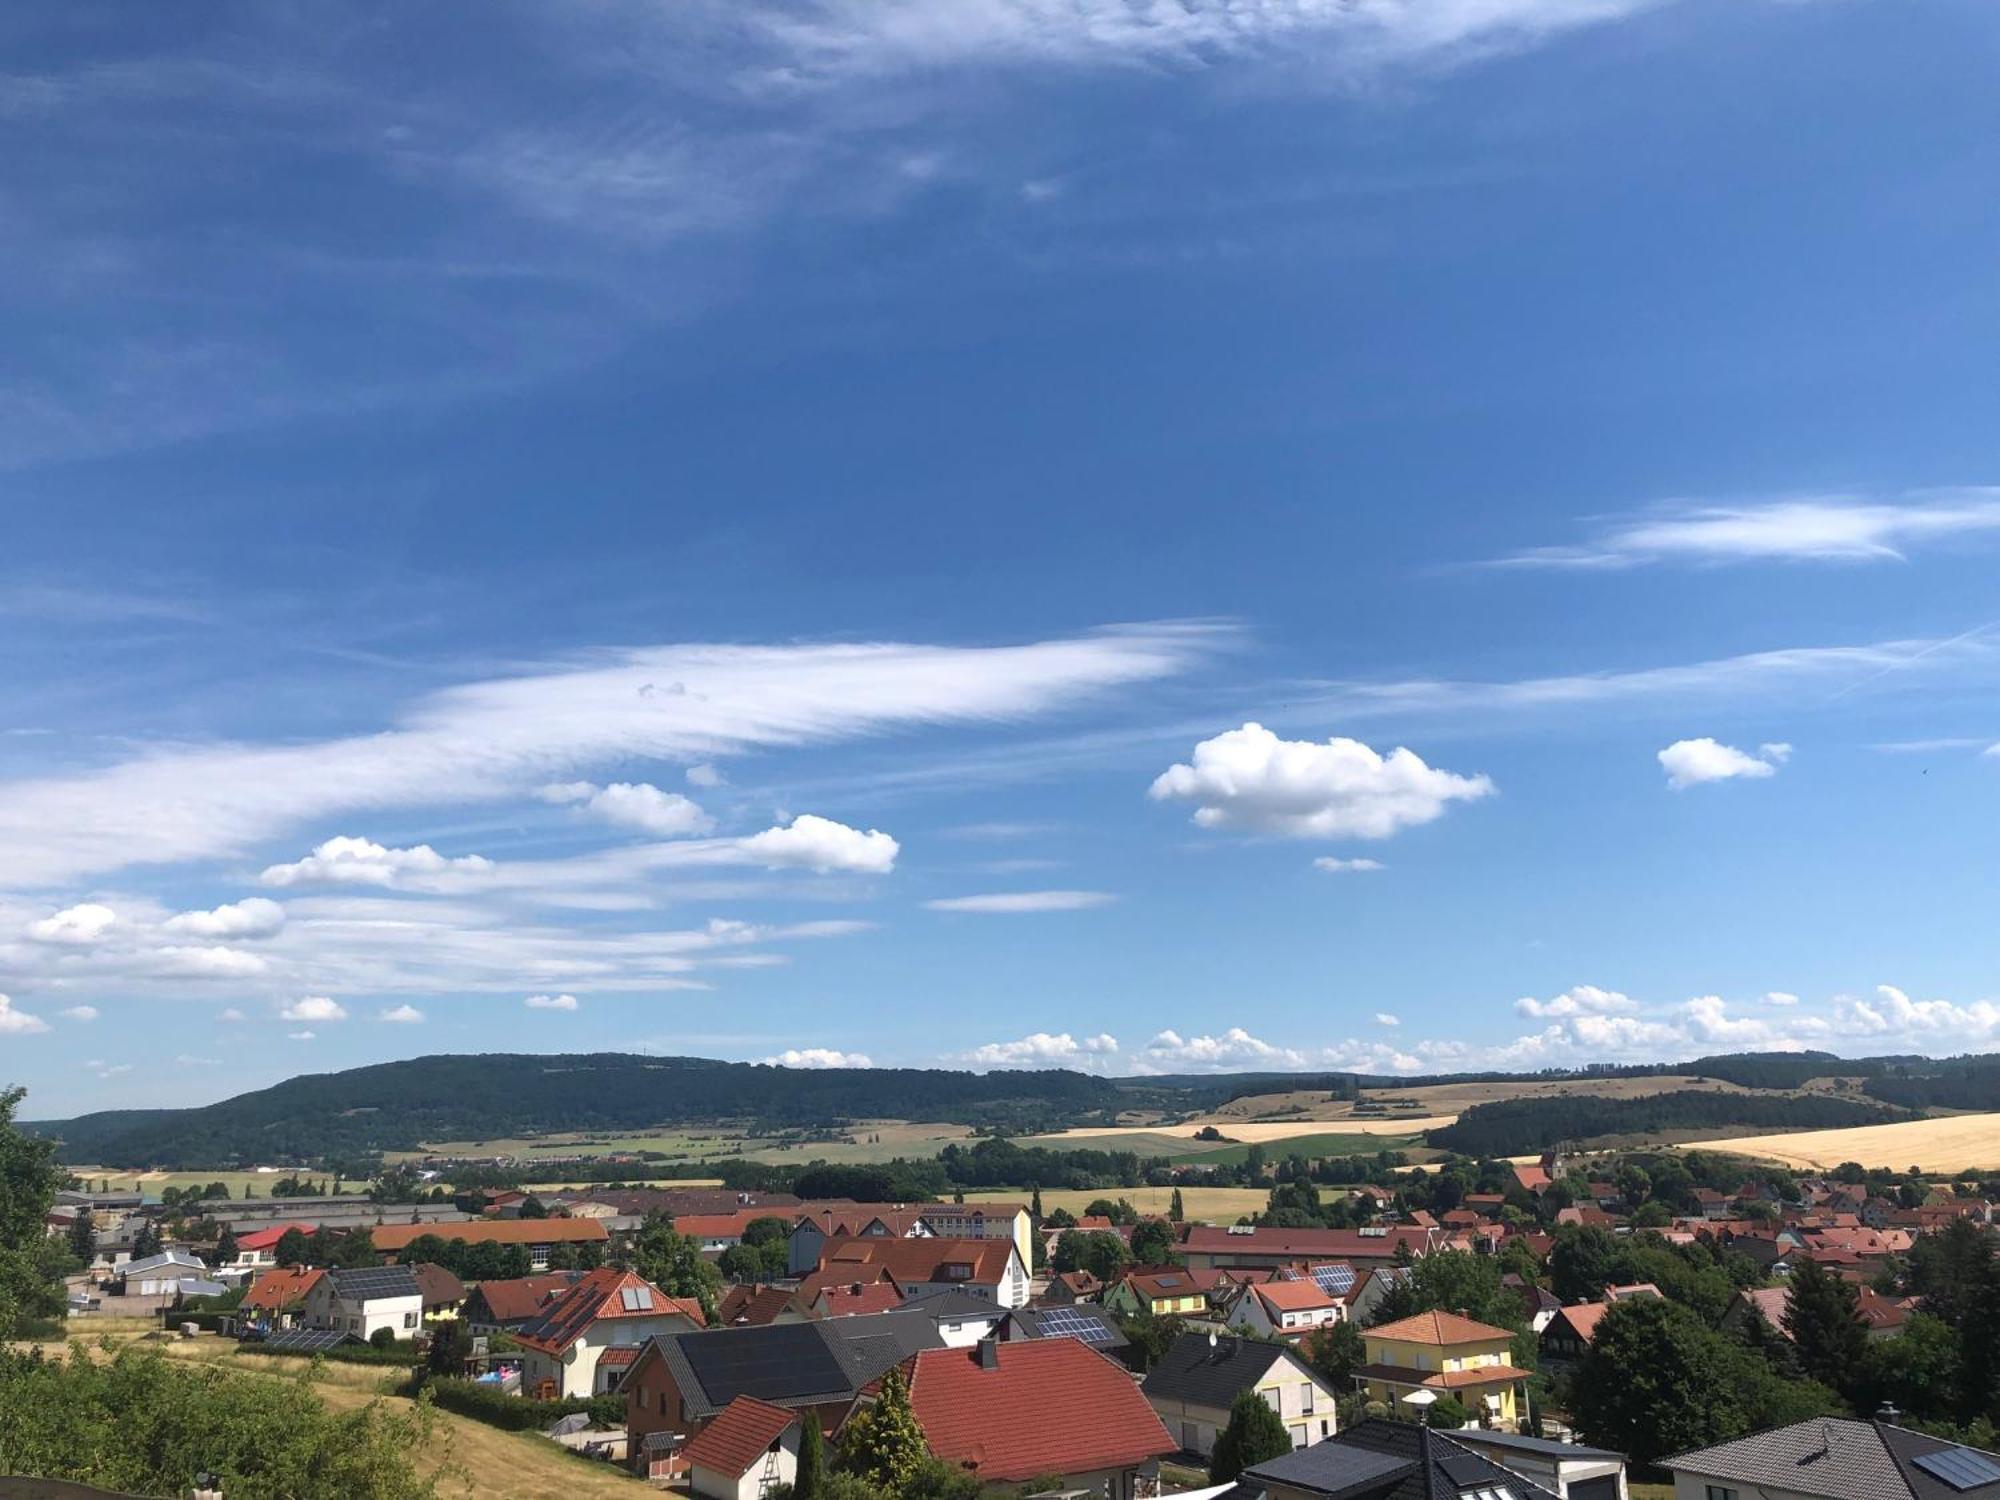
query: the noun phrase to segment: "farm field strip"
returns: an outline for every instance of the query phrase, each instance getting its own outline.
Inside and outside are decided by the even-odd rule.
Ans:
[[[1302,1119],[1291,1121],[1243,1121],[1223,1118],[1190,1121],[1174,1125],[1094,1127],[1075,1127],[1059,1132],[1019,1138],[1022,1145],[1061,1144],[1073,1150],[1086,1140],[1093,1144],[1146,1137],[1178,1139],[1182,1151],[1200,1130],[1212,1125],[1237,1144],[1266,1144],[1309,1136],[1348,1135],[1368,1137],[1412,1137],[1428,1129],[1449,1125],[1458,1118],[1455,1114],[1408,1118],[1343,1117],[1336,1119]],[[1102,1145],[1100,1149],[1139,1149],[1130,1145]],[[1366,1146],[1358,1149],[1386,1149],[1380,1146]]]
[[[1800,1168],[1830,1168],[1851,1160],[1865,1167],[1900,1169],[1914,1166],[1933,1173],[2000,1168],[2000,1112],[1942,1117],[1878,1125],[1705,1140],[1699,1143],[1702,1149],[1753,1156]]]

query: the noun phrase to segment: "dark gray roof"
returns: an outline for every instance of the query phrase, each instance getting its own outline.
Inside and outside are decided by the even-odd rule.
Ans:
[[[1006,1315],[1007,1309],[988,1299],[955,1288],[932,1295],[921,1295],[908,1301],[898,1312],[919,1311],[936,1321],[952,1321],[984,1317],[996,1319]]]
[[[733,1326],[657,1336],[650,1343],[669,1370],[690,1415],[699,1419],[714,1415],[740,1394],[785,1407],[828,1404],[853,1398],[864,1386],[923,1349],[944,1347],[935,1322],[923,1313],[899,1311],[803,1323]]]
[[[336,1295],[343,1300],[361,1301],[422,1295],[412,1267],[403,1265],[392,1266],[336,1269],[329,1272]]]
[[[1666,1467],[1747,1484],[1780,1487],[1799,1493],[1841,1500],[1960,1500],[1961,1496],[2000,1497],[2000,1481],[1963,1490],[1944,1483],[1913,1462],[1918,1456],[1953,1449],[1982,1452],[1887,1423],[1840,1418],[1815,1418],[1663,1460]]]
[[[1208,1333],[1182,1333],[1162,1355],[1141,1384],[1146,1396],[1217,1409],[1227,1409],[1241,1391],[1255,1384],[1277,1361],[1296,1357],[1280,1345],[1221,1335],[1212,1346]]]
[[[1008,1338],[1033,1339],[1056,1337],[1075,1337],[1101,1350],[1116,1350],[1128,1347],[1129,1342],[1114,1319],[1101,1309],[1084,1304],[1063,1304],[1049,1307],[1021,1307],[1008,1313]]]
[[[1243,1483],[1302,1489],[1339,1500],[1454,1500],[1475,1490],[1491,1492],[1508,1500],[1556,1500],[1551,1491],[1431,1428],[1385,1419],[1369,1419],[1336,1436],[1253,1467],[1243,1475]]]

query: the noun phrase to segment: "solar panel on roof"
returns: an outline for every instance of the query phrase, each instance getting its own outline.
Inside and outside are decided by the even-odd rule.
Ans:
[[[797,1324],[708,1331],[683,1337],[679,1346],[710,1402],[721,1407],[740,1394],[774,1402],[803,1395],[851,1390],[851,1381],[829,1351],[816,1324]]]
[[[1332,1263],[1311,1267],[1312,1278],[1322,1291],[1331,1296],[1343,1296],[1351,1290],[1356,1278],[1353,1266],[1345,1263]]]
[[[653,1306],[652,1287],[643,1285],[631,1289],[633,1296],[633,1310],[644,1311],[652,1310]]]
[[[419,1293],[413,1271],[406,1266],[336,1270],[333,1274],[336,1288],[343,1298],[364,1300],[381,1297],[407,1296]]]
[[[1912,1460],[1916,1465],[1953,1488],[1962,1491],[2000,1482],[2000,1464],[1987,1454],[1967,1448],[1948,1448],[1915,1456]]]
[[[1040,1313],[1036,1321],[1042,1337],[1073,1337],[1092,1344],[1106,1344],[1114,1342],[1112,1330],[1100,1319],[1069,1309],[1051,1309]]]

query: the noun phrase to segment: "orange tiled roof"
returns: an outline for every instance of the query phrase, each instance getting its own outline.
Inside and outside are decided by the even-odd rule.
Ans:
[[[1432,1311],[1366,1330],[1367,1337],[1417,1343],[1444,1345],[1512,1338],[1510,1330],[1482,1323],[1450,1312]]]

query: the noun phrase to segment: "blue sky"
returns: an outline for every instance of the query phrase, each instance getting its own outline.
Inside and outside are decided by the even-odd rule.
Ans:
[[[1998,1044],[2000,456],[1993,451],[2000,15],[1976,0],[1182,0],[691,0],[550,5],[156,7],[81,3],[0,20],[0,518],[0,1076],[31,1087],[30,1114],[206,1099],[290,1075],[427,1051],[639,1047],[716,1056],[1104,1069],[1540,1067],[1764,1046],[1948,1053]]]

